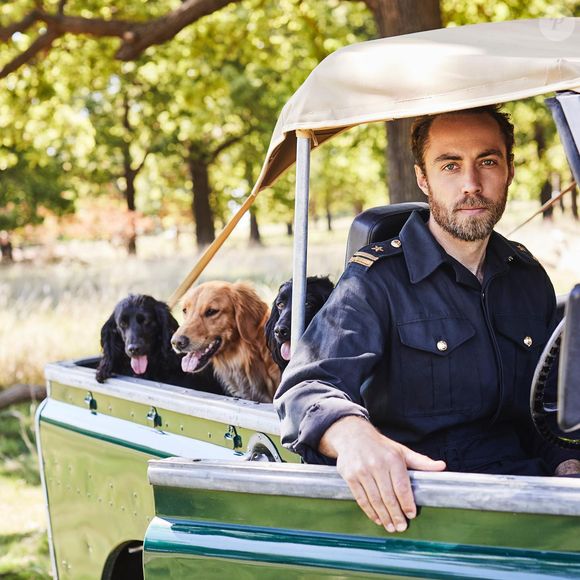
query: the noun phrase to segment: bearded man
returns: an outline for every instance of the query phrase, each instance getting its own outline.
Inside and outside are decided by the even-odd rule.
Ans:
[[[507,115],[491,106],[420,118],[413,127],[412,140],[418,186],[429,198],[430,214],[426,223],[417,212],[412,214],[397,237],[363,249],[372,259],[351,261],[331,297],[304,334],[285,373],[274,402],[281,419],[282,443],[311,463],[335,463],[360,506],[371,519],[391,532],[404,531],[416,512],[407,469],[547,476],[580,472],[579,452],[562,450],[542,441],[533,428],[528,409],[531,378],[542,349],[557,321],[554,289],[542,267],[523,246],[509,241],[493,230],[503,213],[513,173],[513,127]]]

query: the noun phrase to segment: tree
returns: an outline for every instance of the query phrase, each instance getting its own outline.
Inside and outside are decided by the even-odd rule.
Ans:
[[[123,61],[137,59],[147,47],[166,42],[190,24],[237,1],[233,0],[186,0],[177,8],[143,23],[130,19],[70,16],[65,13],[66,0],[60,0],[51,12],[40,7],[20,15],[20,19],[7,26],[0,28],[0,41],[6,42],[16,34],[21,34],[31,29],[37,30],[37,37],[24,49],[12,52],[0,73],[0,79],[34,58],[42,51],[50,49],[57,40],[67,33],[118,38],[121,44],[115,56]],[[389,36],[441,27],[439,0],[363,0],[375,17],[380,36]],[[389,191],[393,202],[419,198],[420,192],[415,183],[412,159],[408,147],[408,137],[411,120],[401,120],[388,124],[389,145],[387,150]],[[316,29],[317,20],[311,18],[308,23],[311,29]]]

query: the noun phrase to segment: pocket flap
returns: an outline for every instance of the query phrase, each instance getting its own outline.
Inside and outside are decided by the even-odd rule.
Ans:
[[[495,315],[495,325],[498,332],[524,350],[531,350],[544,345],[547,339],[548,331],[547,327],[542,318],[523,315],[508,315]]]
[[[475,329],[469,320],[457,318],[439,318],[437,319],[427,319],[398,323],[397,327],[400,339],[403,344],[409,347],[429,352],[437,355],[444,356],[448,354],[475,335]]]

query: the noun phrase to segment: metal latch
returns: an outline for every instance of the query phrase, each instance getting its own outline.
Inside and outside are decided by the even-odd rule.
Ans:
[[[242,447],[242,438],[237,432],[236,427],[230,424],[228,431],[224,435],[225,439],[233,442],[233,450],[238,449]]]
[[[92,392],[89,391],[85,397],[84,400],[92,414],[96,414],[97,406],[97,402],[95,398],[93,396]]]
[[[248,450],[244,457],[245,461],[279,462],[283,461],[274,444],[268,436],[262,433],[254,433],[248,443]]]
[[[151,407],[150,411],[148,412],[146,417],[149,422],[150,420],[153,424],[153,427],[161,427],[162,425],[162,419],[160,415],[155,407]]]

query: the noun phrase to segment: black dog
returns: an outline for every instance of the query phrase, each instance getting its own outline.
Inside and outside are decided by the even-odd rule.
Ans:
[[[212,369],[197,375],[185,374],[181,368],[181,357],[174,352],[171,346],[171,337],[178,328],[178,324],[166,304],[146,295],[130,295],[118,303],[113,312],[101,329],[101,345],[104,353],[97,367],[96,378],[98,382],[103,382],[114,374],[136,376],[146,379],[221,394],[223,391],[214,377]]]
[[[285,369],[290,359],[291,318],[292,298],[292,280],[288,280],[280,286],[278,293],[272,306],[270,316],[265,326],[267,345],[275,362],[277,363],[281,370]],[[305,313],[305,328],[327,300],[334,288],[333,284],[328,277],[320,277],[312,276],[307,278]]]

